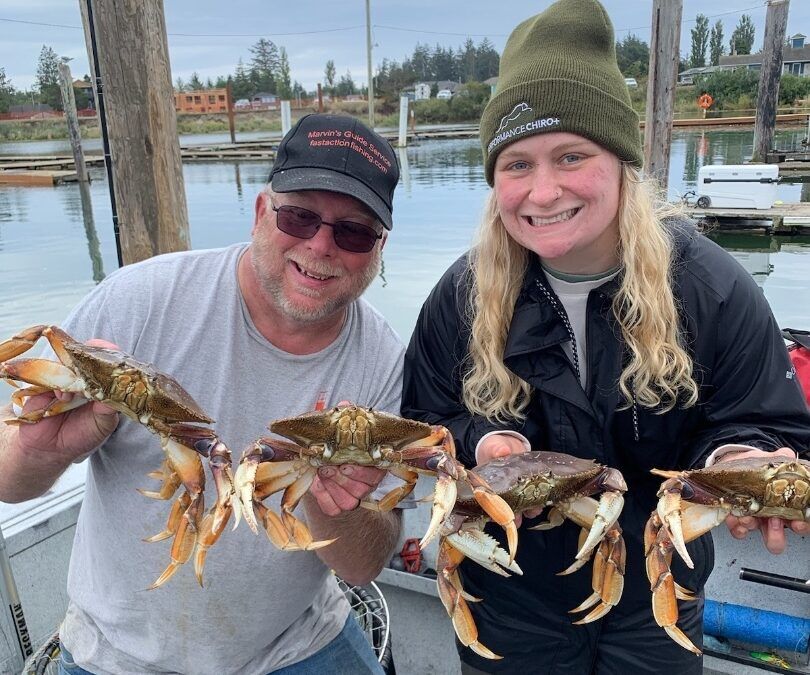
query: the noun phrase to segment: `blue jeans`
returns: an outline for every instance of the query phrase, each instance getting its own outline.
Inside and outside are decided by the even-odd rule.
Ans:
[[[354,614],[350,614],[342,630],[337,637],[319,651],[304,660],[272,672],[276,675],[323,675],[327,673],[334,675],[385,675],[364,635],[354,618]],[[93,674],[76,665],[70,653],[62,645],[59,666],[59,675],[91,675]]]

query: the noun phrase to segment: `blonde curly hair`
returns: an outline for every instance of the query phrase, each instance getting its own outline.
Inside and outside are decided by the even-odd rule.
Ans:
[[[642,179],[637,170],[628,164],[622,164],[618,225],[622,270],[620,287],[613,300],[612,309],[620,326],[629,358],[617,383],[627,408],[635,403],[664,413],[679,404],[687,408],[697,402],[698,388],[692,374],[693,364],[683,343],[677,305],[671,284],[673,241],[662,220],[681,212],[660,198],[655,183]],[[493,420],[524,419],[531,392],[531,386],[506,368],[503,362],[505,344],[514,309],[532,253],[514,241],[503,226],[493,192],[489,197],[475,247],[470,255],[468,272],[471,276],[471,293],[467,319],[471,328],[468,361],[462,383],[464,404],[472,412]]]

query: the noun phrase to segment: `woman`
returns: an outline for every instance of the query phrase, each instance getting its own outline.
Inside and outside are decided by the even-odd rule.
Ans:
[[[653,620],[641,536],[661,482],[649,470],[698,468],[727,458],[775,454],[793,458],[810,443],[810,418],[796,381],[785,376],[791,368],[777,325],[762,294],[748,274],[727,254],[655,198],[653,189],[640,177],[642,154],[637,118],[615,59],[613,30],[603,7],[593,0],[563,0],[517,26],[503,53],[497,89],[482,116],[481,133],[487,182],[493,187],[475,247],[447,271],[424,305],[406,356],[402,414],[449,427],[456,440],[460,457],[469,467],[531,448],[591,458],[622,471],[629,487],[621,522],[628,550],[622,602],[597,622],[574,626],[569,611],[590,594],[590,565],[569,576],[555,576],[569,565],[577,552],[579,528],[570,522],[545,532],[521,528],[517,560],[525,574],[504,579],[467,560],[460,566],[465,590],[485,601],[472,605],[481,643],[505,658],[491,662],[461,648],[462,672],[601,673],[701,673],[702,660],[673,642]],[[688,544],[694,571],[673,558],[673,573],[681,585],[700,593],[714,563],[711,539],[707,535]],[[807,534],[807,523],[728,518],[734,537],[761,526],[768,549],[778,553],[785,545],[784,526]],[[681,604],[679,625],[696,646],[702,645],[701,601]]]

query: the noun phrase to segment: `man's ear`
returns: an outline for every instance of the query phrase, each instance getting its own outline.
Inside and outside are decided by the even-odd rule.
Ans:
[[[251,234],[254,234],[259,222],[265,217],[267,210],[267,205],[268,195],[262,191],[257,194],[254,209],[254,221]]]

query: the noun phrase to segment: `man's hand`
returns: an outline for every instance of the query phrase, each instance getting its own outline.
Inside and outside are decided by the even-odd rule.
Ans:
[[[497,433],[489,436],[482,441],[477,450],[478,467],[495,459],[526,452],[526,449],[521,439],[511,435]],[[518,528],[521,526],[523,516],[530,518],[534,518],[542,514],[543,508],[537,508],[524,511],[515,515],[515,523]]]
[[[786,549],[786,539],[784,529],[786,525],[797,534],[802,535],[810,534],[810,524],[800,520],[788,521],[775,517],[763,518],[752,516],[737,517],[729,514],[726,519],[726,524],[732,536],[737,539],[744,539],[753,530],[759,529],[761,533],[765,547],[773,554],[780,554]],[[790,459],[797,455],[794,451],[786,447],[770,452],[759,450],[752,450],[735,454],[722,458],[718,462],[748,458],[783,456]]]
[[[364,466],[347,464],[343,465],[320,467],[309,490],[317,502],[319,507],[324,514],[331,516],[336,516],[343,512],[355,509],[366,496],[371,494],[386,474],[385,470]]]
[[[12,503],[20,502],[40,496],[48,490],[69,465],[86,455],[100,445],[115,429],[118,423],[118,414],[114,409],[97,402],[90,402],[63,413],[44,418],[33,424],[21,424],[13,426],[0,424],[0,500]],[[26,412],[45,408],[56,399],[69,401],[74,395],[57,392],[49,392],[27,398],[22,409]],[[0,414],[10,418],[14,415],[9,404]],[[115,346],[100,340],[93,340],[88,343],[106,347]]]

